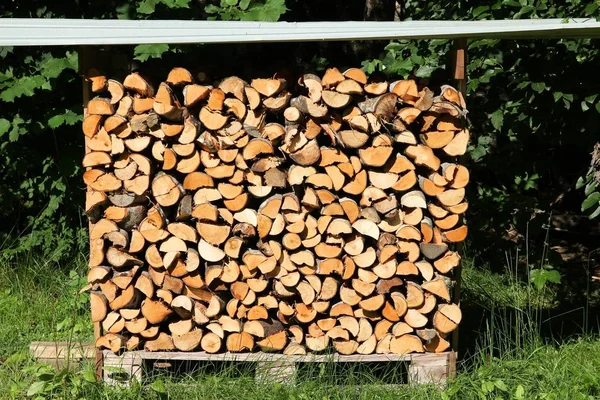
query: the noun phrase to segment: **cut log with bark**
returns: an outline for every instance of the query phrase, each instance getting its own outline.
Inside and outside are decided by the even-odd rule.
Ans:
[[[133,71],[122,82],[94,71],[86,78],[95,96],[87,102],[82,128],[86,143],[83,179],[88,188],[85,209],[90,221],[89,291],[92,321],[102,328],[95,345],[115,352],[135,348],[157,351],[251,352],[260,351],[296,355],[333,350],[340,354],[398,354],[448,351],[448,334],[457,329],[463,317],[453,295],[455,274],[462,260],[455,244],[465,240],[468,234],[466,189],[471,175],[459,159],[467,150],[469,135],[464,98],[451,86],[426,87],[427,82],[410,79],[387,82],[354,68],[343,70],[331,67],[320,76],[307,73],[290,82],[278,74],[260,77],[227,76],[210,83],[196,81],[191,69],[176,67],[160,82]]]

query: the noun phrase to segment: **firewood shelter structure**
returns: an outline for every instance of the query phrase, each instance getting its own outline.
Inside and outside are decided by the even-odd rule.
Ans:
[[[100,46],[130,45],[164,43],[172,44],[247,43],[372,40],[389,40],[410,39],[415,40],[444,39],[453,40],[453,45],[448,64],[450,75],[459,91],[466,95],[467,40],[472,39],[535,39],[600,38],[600,22],[589,19],[574,19],[471,21],[337,22],[273,22],[174,21],[148,20],[137,21],[121,20],[16,19],[0,19],[0,46],[79,46],[80,74],[98,66],[99,60],[98,50]],[[326,356],[322,355],[290,356],[259,353],[230,353],[210,355],[202,352],[182,353],[133,351],[118,355],[108,351],[96,351],[97,373],[108,382],[114,382],[102,366],[123,367],[129,377],[141,379],[144,364],[149,360],[171,361],[175,360],[200,361],[243,361],[257,363],[257,374],[264,378],[282,381],[292,379],[297,363],[310,362],[361,362],[404,361],[409,363],[408,376],[411,382],[442,382],[454,375],[458,335],[456,330],[453,336],[453,351],[436,354]],[[84,84],[83,100],[86,105],[92,96],[91,90]],[[95,323],[95,336],[100,337],[102,328],[100,323]],[[459,302],[458,284],[453,293],[455,303]],[[460,283],[460,271],[456,279]]]

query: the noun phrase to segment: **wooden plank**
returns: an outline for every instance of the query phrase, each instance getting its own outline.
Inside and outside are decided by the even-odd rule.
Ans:
[[[204,352],[163,352],[135,351],[125,352],[121,355],[115,354],[108,350],[102,350],[103,355],[111,360],[135,357],[144,360],[159,360],[216,361],[262,362],[267,361],[308,362],[399,362],[415,360],[425,362],[446,359],[455,352],[412,354],[399,355],[395,354],[348,355],[326,354],[313,354],[293,356],[282,354],[260,352],[250,353],[231,353],[231,352],[212,354]],[[94,342],[76,342],[72,343],[62,342],[31,342],[30,349],[35,358],[65,358],[68,354],[75,358],[93,358],[95,354]]]
[[[204,352],[164,352],[134,351],[123,354],[134,354],[142,359],[153,360],[218,361],[257,362],[272,361],[301,362],[305,363],[314,362],[396,362],[419,360],[445,359],[449,353],[425,354],[414,354],[398,355],[394,354],[350,355],[327,354],[323,355],[319,354],[313,354],[293,356],[282,354],[276,354],[260,352],[252,353],[225,353],[211,354]],[[106,349],[104,352],[105,356],[114,354]]]
[[[410,364],[408,368],[408,373],[409,383],[424,384],[431,384],[431,383],[439,385],[446,383],[448,379],[454,376],[456,358],[454,352],[447,352],[449,353],[433,354],[424,354],[420,357],[415,357]]]
[[[257,364],[255,379],[261,382],[273,382],[294,385],[297,363],[320,362],[407,362],[409,383],[431,383],[442,385],[450,378],[454,377],[456,356],[454,352],[431,354],[385,355],[359,355],[343,356],[334,354],[322,355],[290,356],[281,354],[261,353],[233,353],[211,354],[203,352],[160,352],[134,351],[117,354],[104,350],[104,363],[105,369],[103,378],[106,383],[113,385],[127,385],[134,380],[141,381],[145,363],[150,360],[160,361],[235,362],[253,362]]]
[[[255,377],[256,381],[264,383],[295,384],[296,364],[293,362],[279,361],[277,362],[259,362],[256,368],[256,373]]]
[[[555,38],[600,38],[600,23],[592,19],[543,19],[479,21],[403,21],[399,22],[377,21],[305,22],[251,22],[229,21],[110,20],[60,19],[8,19],[0,19],[0,46],[87,45],[173,43],[226,43],[358,40],[425,39],[452,39],[458,37],[473,38],[522,39]]]
[[[120,355],[117,355],[111,352],[104,352],[104,358],[103,373],[100,379],[110,385],[128,386],[134,380],[141,383],[143,376],[143,370],[144,360],[133,352],[126,352]]]
[[[60,342],[32,342],[29,347],[31,354],[37,359],[90,359],[95,357],[96,351],[95,347],[93,343],[86,343],[76,342],[72,343]]]
[[[459,38],[454,40],[453,39],[452,54],[452,67],[453,71],[452,76],[456,83],[456,89],[460,91],[464,96],[466,95],[467,75],[467,38]]]

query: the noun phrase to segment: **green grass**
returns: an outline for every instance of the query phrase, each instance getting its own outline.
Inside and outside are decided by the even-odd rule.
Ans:
[[[240,376],[226,371],[216,374],[200,373],[178,378],[167,375],[157,376],[150,382],[127,389],[108,388],[99,383],[90,382],[92,374],[90,366],[86,366],[83,371],[52,375],[46,367],[40,367],[19,357],[8,360],[0,369],[0,398],[24,398],[32,383],[44,380],[55,386],[52,394],[54,398],[121,399],[157,399],[169,397],[175,399],[255,399],[259,400],[282,399],[455,399],[597,399],[600,395],[600,341],[588,339],[571,342],[558,347],[545,345],[498,359],[478,358],[466,361],[456,379],[445,390],[440,391],[433,387],[381,386],[376,384],[384,382],[366,374],[359,375],[354,371],[347,371],[342,383],[339,375],[328,373],[327,368],[314,379],[304,380],[293,386],[257,383],[245,373]]]
[[[87,295],[77,293],[85,284],[85,264],[78,259],[68,265],[58,266],[34,258],[30,258],[0,266],[0,337],[2,341],[0,345],[0,360],[27,348],[32,341],[69,340],[92,340],[93,330],[88,314]]]
[[[249,371],[230,368],[217,371],[206,370],[184,375],[159,374],[146,382],[127,389],[109,388],[94,380],[92,365],[84,365],[80,368],[60,371],[35,363],[28,355],[28,346],[31,341],[52,340],[91,340],[92,328],[87,312],[87,296],[76,293],[85,284],[85,266],[81,260],[60,266],[31,258],[0,267],[0,398],[160,399],[164,398],[211,399],[307,399],[567,399],[571,400],[600,398],[600,340],[588,337],[563,343],[546,343],[537,335],[535,310],[553,303],[553,291],[536,292],[509,274],[501,276],[474,266],[466,259],[463,274],[464,299],[472,306],[477,304],[486,309],[504,310],[508,307],[518,310],[508,318],[503,312],[492,313],[485,322],[486,328],[472,341],[479,344],[470,351],[471,356],[460,363],[458,376],[443,391],[433,387],[383,386],[379,384],[397,380],[403,369],[368,370],[363,367],[343,369],[338,365],[310,366],[293,386],[255,382]],[[476,335],[472,332],[461,332],[461,336]]]

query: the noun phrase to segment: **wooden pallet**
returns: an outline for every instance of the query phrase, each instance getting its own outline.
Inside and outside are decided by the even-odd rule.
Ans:
[[[31,353],[35,359],[42,363],[49,364],[59,369],[81,361],[94,359],[96,356],[96,349],[93,343],[71,342],[73,343],[63,342],[32,342],[29,348]]]
[[[445,384],[447,380],[455,376],[456,368],[456,352],[449,352],[434,354],[419,354],[397,355],[388,354],[374,355],[354,355],[344,356],[335,354],[325,355],[290,356],[281,354],[257,353],[233,353],[211,354],[203,352],[191,352],[187,353],[135,351],[122,353],[118,355],[108,351],[103,351],[104,369],[103,377],[105,382],[112,385],[121,384],[127,385],[132,380],[142,381],[146,365],[152,362],[169,363],[178,361],[197,362],[247,362],[256,364],[256,379],[265,382],[294,383],[297,369],[300,363],[323,363],[327,362],[344,363],[401,362],[408,364],[408,383],[415,384],[433,383],[439,385]]]
[[[456,352],[448,352],[436,354],[380,355],[356,355],[344,356],[335,354],[323,355],[289,356],[281,354],[257,353],[233,353],[211,354],[200,352],[181,353],[173,352],[154,352],[142,351],[126,352],[118,355],[104,350],[103,357],[102,379],[107,383],[113,385],[127,385],[133,380],[141,381],[147,366],[153,363],[167,364],[178,361],[215,363],[220,362],[238,362],[255,363],[256,379],[261,381],[287,383],[293,383],[300,363],[355,363],[402,362],[407,364],[407,373],[408,383],[431,383],[442,385],[456,374]],[[96,350],[93,343],[39,342],[31,342],[30,351],[39,362],[47,363],[59,368],[86,360],[96,359]]]

